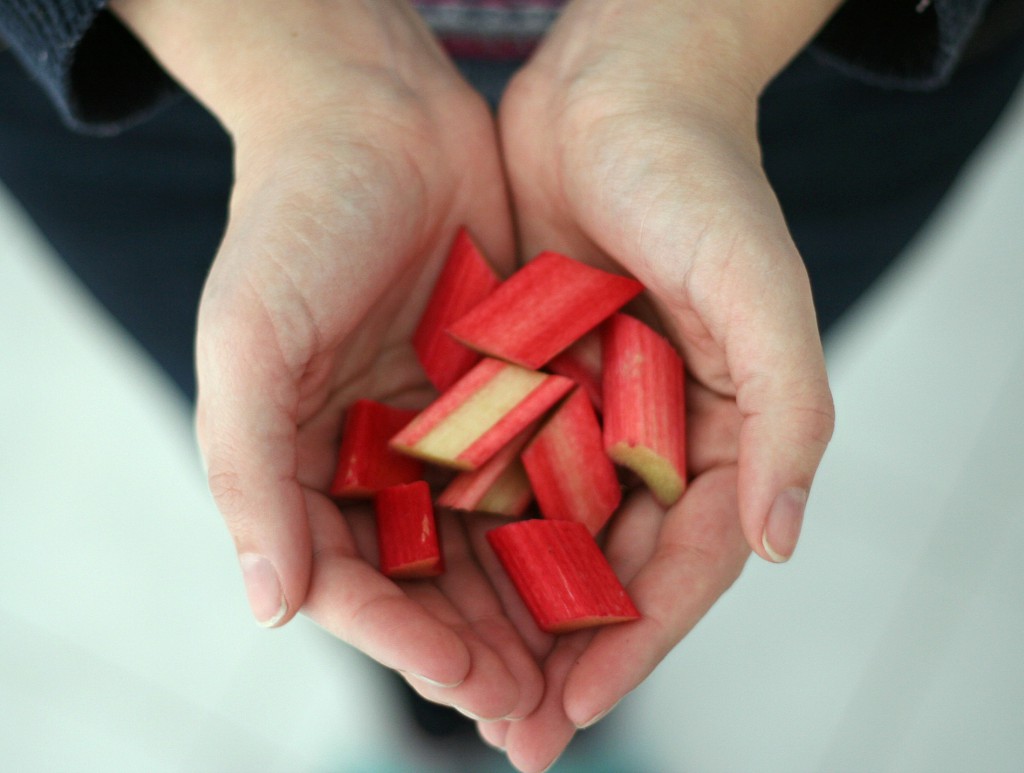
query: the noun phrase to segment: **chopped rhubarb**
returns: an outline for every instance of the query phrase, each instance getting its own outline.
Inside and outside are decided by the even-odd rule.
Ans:
[[[639,619],[640,615],[592,536],[584,525],[570,521],[535,519],[511,523],[488,531],[487,538],[539,628],[548,633],[558,634],[584,628]]]
[[[573,387],[573,382],[561,376],[528,370],[506,362],[485,358],[468,373],[422,412],[391,440],[391,448],[454,469],[475,470],[546,411]]]
[[[594,330],[582,337],[565,350],[552,359],[547,365],[548,370],[571,379],[581,386],[586,392],[596,410],[600,412],[602,408],[602,377],[601,336],[598,330]]]
[[[389,440],[416,416],[416,411],[395,408],[372,400],[358,400],[350,406],[346,413],[335,476],[329,490],[332,496],[342,498],[369,498],[382,488],[418,480],[423,477],[423,466],[420,461],[395,452],[389,446]]]
[[[499,277],[488,263],[466,229],[462,228],[458,233],[413,337],[413,347],[422,366],[431,383],[440,391],[446,390],[474,366],[480,360],[480,354],[460,344],[447,334],[446,328],[487,297],[500,283]]]
[[[476,470],[459,473],[449,484],[436,500],[438,505],[464,511],[485,513],[495,515],[517,517],[523,514],[533,498],[533,492],[519,456],[523,448],[533,435],[536,427],[531,425]]]
[[[375,504],[381,573],[393,579],[409,579],[435,577],[443,572],[443,561],[440,549],[429,486],[424,480],[387,488],[376,494]]]
[[[577,388],[559,407],[537,433],[522,454],[522,461],[541,512],[547,518],[579,522],[586,526],[591,534],[596,534],[613,514],[621,501],[621,490],[614,466],[604,449],[601,429],[595,412],[585,391]]]
[[[636,280],[597,269],[554,252],[544,252],[511,276],[483,301],[449,327],[451,335],[471,348],[488,355],[534,369],[539,368],[641,292],[644,287]]]
[[[617,313],[602,327],[603,351],[604,441],[608,454],[614,461],[639,475],[662,505],[668,507],[680,498],[686,485],[684,366],[680,356],[668,341],[639,320]]]

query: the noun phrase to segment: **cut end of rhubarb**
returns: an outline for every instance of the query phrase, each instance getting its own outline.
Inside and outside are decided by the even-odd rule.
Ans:
[[[639,619],[639,613],[619,616],[609,615],[582,617],[573,620],[551,624],[545,629],[545,633],[556,634],[564,634],[589,628],[628,622]]]
[[[609,454],[615,461],[639,475],[652,490],[659,502],[666,507],[678,500],[686,485],[686,449],[685,374],[682,359],[668,340],[637,319],[617,313],[602,328],[603,351],[604,441]]]
[[[443,573],[444,568],[429,487],[425,480],[387,488],[378,493],[375,500],[380,566],[382,574],[393,579],[431,578]]]
[[[664,507],[669,507],[680,499],[686,487],[686,482],[671,462],[650,449],[642,446],[630,446],[625,443],[617,443],[608,450],[608,454],[613,461],[637,474],[651,491],[656,500]]]
[[[385,573],[390,579],[397,580],[430,579],[444,574],[444,568],[440,558],[427,558],[415,562],[407,563],[399,567],[389,568]]]

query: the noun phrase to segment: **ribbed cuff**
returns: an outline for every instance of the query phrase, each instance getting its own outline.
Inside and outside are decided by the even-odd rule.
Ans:
[[[847,0],[818,36],[812,47],[816,54],[853,76],[880,86],[916,90],[935,89],[946,82],[959,62],[988,5],[988,0]]]
[[[97,134],[113,133],[142,119],[177,90],[177,86],[129,31],[111,14],[104,10],[105,0],[65,0],[7,4],[0,14],[0,26],[14,53],[48,93],[66,123],[74,128]]]

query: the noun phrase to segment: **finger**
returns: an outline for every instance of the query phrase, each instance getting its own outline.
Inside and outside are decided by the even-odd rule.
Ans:
[[[749,277],[737,293],[749,300],[748,311],[730,325],[724,346],[736,388],[736,404],[742,419],[739,435],[739,511],[745,537],[753,550],[766,559],[777,562],[787,560],[795,550],[811,485],[834,428],[834,410],[806,272],[796,257],[775,264],[769,290],[749,286]]]
[[[460,639],[469,659],[469,666],[465,676],[456,686],[438,685],[435,681],[425,680],[414,674],[405,674],[410,685],[425,699],[453,707],[474,720],[496,720],[508,717],[519,703],[519,687],[518,680],[499,653],[462,615],[446,596],[433,583],[409,582],[402,585],[410,599],[442,623]]]
[[[411,686],[425,699],[451,706],[473,719],[490,720],[505,718],[515,711],[520,699],[519,678],[525,674],[516,673],[517,660],[509,659],[509,652],[515,652],[517,636],[506,621],[503,639],[495,633],[501,626],[501,608],[485,577],[467,556],[466,539],[455,517],[448,513],[442,513],[438,531],[443,535],[445,573],[431,582],[415,581],[399,583],[408,596],[436,619],[447,626],[460,637],[470,657],[470,668],[464,680],[455,688],[439,689],[437,685],[412,677],[408,679]],[[536,665],[532,665],[534,683],[540,679]],[[525,653],[525,646],[519,642],[518,649]],[[528,670],[525,678],[531,679]]]
[[[464,679],[456,685],[452,686],[429,681],[411,673],[402,673],[410,686],[426,700],[452,707],[474,721],[493,721],[506,718],[513,712],[518,702],[519,694],[516,680],[493,648],[470,629],[464,628],[452,629],[459,637],[469,657],[470,667]]]
[[[599,629],[587,648],[579,654],[565,682],[564,714],[579,728],[591,725],[645,679],[664,657],[696,624],[739,575],[749,551],[741,534],[736,512],[735,467],[712,470],[694,481],[680,501],[667,514],[651,559],[626,588],[641,614],[640,620]],[[629,539],[625,530],[616,538]],[[613,555],[621,548],[610,546]]]
[[[655,552],[659,535],[666,516],[664,507],[658,503],[648,489],[640,489],[629,496],[609,523],[604,535],[602,549],[620,582],[627,586],[647,563]]]
[[[505,749],[510,762],[523,773],[536,773],[547,770],[567,748],[577,729],[565,711],[563,693],[567,678],[577,658],[585,651],[593,633],[589,631],[582,631],[559,638],[544,664],[545,694],[539,706],[531,715],[510,725],[505,741]]]
[[[512,723],[507,720],[500,720],[492,722],[477,722],[477,728],[478,734],[487,744],[504,753],[507,735]]]
[[[525,716],[533,711],[543,695],[543,680],[539,666],[523,637],[507,616],[500,597],[480,562],[494,553],[488,548],[482,555],[470,541],[469,528],[464,526],[461,518],[450,512],[442,511],[440,518],[445,540],[445,558],[446,572],[437,581],[437,586],[448,598],[474,632],[498,654],[517,683],[519,698],[515,708],[502,716],[514,719]]]
[[[332,502],[321,494],[311,494],[309,511],[315,559],[306,603],[303,610],[318,625],[385,666],[427,682],[452,688],[466,681],[472,666],[472,656],[460,636],[380,573],[359,554],[351,533]]]
[[[197,341],[197,433],[207,468],[209,488],[236,546],[251,609],[257,621],[266,626],[280,625],[292,617],[304,602],[310,574],[310,543],[305,496],[297,477],[297,439],[294,382],[276,350],[267,344],[275,339],[264,316],[241,300],[230,313],[201,316]]]
[[[555,639],[538,628],[525,604],[486,538],[486,532],[509,521],[505,518],[491,517],[480,515],[474,517],[465,525],[477,560],[499,599],[505,614],[514,626],[530,651],[535,662],[541,662],[553,646]]]

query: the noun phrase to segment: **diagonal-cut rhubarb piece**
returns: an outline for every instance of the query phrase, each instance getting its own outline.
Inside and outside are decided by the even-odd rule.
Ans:
[[[602,344],[599,330],[592,330],[547,363],[546,369],[552,372],[570,378],[585,390],[594,407],[599,413],[602,409]]]
[[[589,531],[582,524],[570,521],[535,519],[507,524],[491,530],[486,535],[489,542],[540,629],[548,633],[563,633],[584,628],[639,619],[640,615]]]
[[[621,500],[621,489],[614,466],[604,449],[601,429],[595,412],[584,390],[576,389],[558,408],[536,434],[522,454],[522,461],[542,514],[547,518],[574,521],[584,524],[592,534],[596,534],[616,510]]]
[[[684,366],[680,356],[668,341],[639,320],[618,313],[602,326],[603,349],[604,440],[608,455],[617,463],[632,470],[641,477],[659,502],[666,507],[680,499],[686,484]]]
[[[533,498],[533,492],[519,456],[523,448],[536,430],[536,425],[531,425],[496,453],[476,470],[459,473],[438,497],[437,504],[451,509],[505,516],[517,517],[523,514]]]
[[[381,573],[393,579],[406,579],[436,577],[444,570],[429,487],[424,480],[383,489],[376,495],[375,504]]]
[[[530,483],[520,459],[515,459],[502,473],[480,499],[475,508],[476,512],[492,515],[516,518],[523,515],[534,498]]]
[[[439,275],[412,340],[414,349],[427,377],[440,392],[446,390],[473,367],[482,356],[454,340],[446,331],[449,326],[483,300],[500,284],[500,279],[483,255],[465,228],[460,228],[445,263]]]
[[[485,299],[449,328],[451,335],[468,346],[485,354],[533,369],[539,368],[641,292],[644,287],[634,279],[605,272],[554,252],[543,252],[510,277]]]
[[[468,373],[422,412],[391,440],[391,448],[454,469],[475,470],[573,388],[573,382],[563,377],[529,370],[499,360],[485,358]]]
[[[423,477],[423,466],[421,461],[395,452],[389,446],[389,440],[417,415],[416,411],[396,408],[371,400],[358,400],[347,409],[335,475],[329,490],[332,496],[342,498],[368,498],[383,488],[418,480]]]

